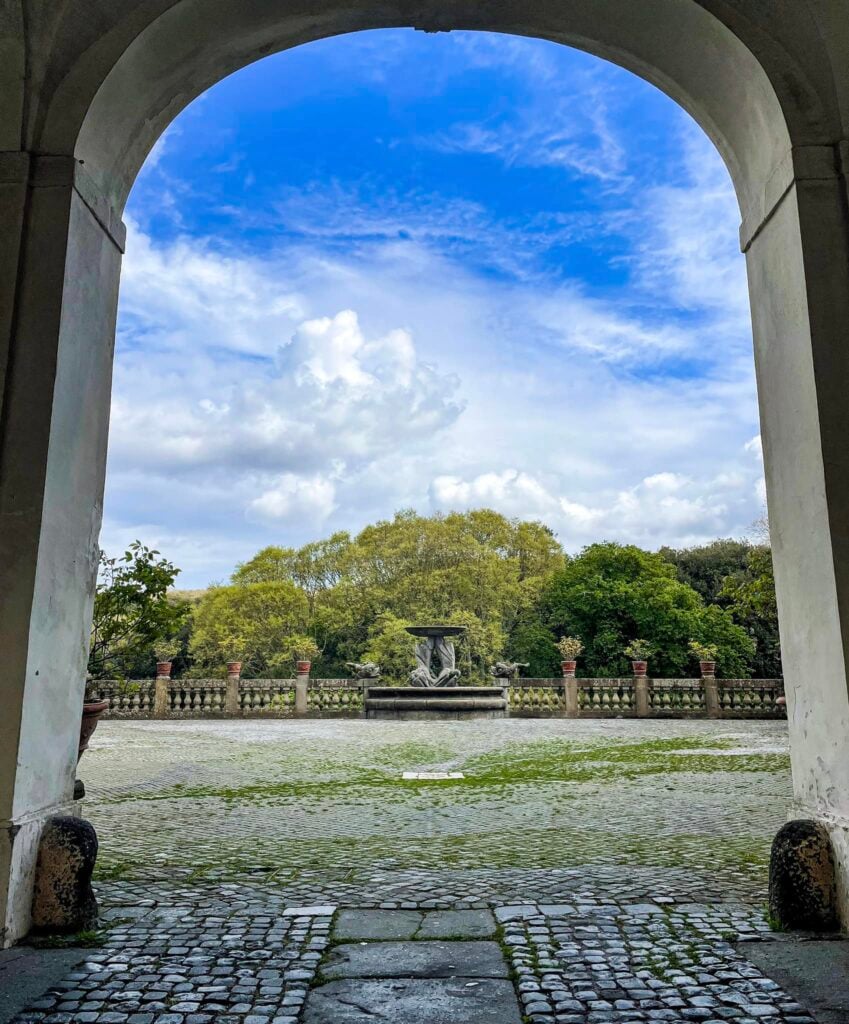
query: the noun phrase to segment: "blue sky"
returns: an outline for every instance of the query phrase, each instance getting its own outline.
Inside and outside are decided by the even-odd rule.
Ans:
[[[221,82],[181,113],[154,149],[134,188],[126,214],[130,231],[122,284],[103,544],[110,551],[139,536],[183,566],[185,587],[225,578],[236,563],[267,543],[296,544],[412,506],[423,512],[484,505],[551,524],[569,551],[604,538],[658,547],[745,533],[761,511],[763,490],[744,265],[737,248],[738,213],[730,181],[713,147],[683,111],[652,87],[613,65],[556,44],[506,36],[385,30],[329,39],[266,59]]]

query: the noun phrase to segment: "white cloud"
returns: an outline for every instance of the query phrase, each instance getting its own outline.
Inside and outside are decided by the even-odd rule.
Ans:
[[[739,501],[739,479],[720,477],[704,481],[667,471],[647,476],[634,486],[620,491],[600,491],[584,502],[562,492],[563,481],[545,482],[523,471],[512,469],[496,473],[485,473],[467,480],[454,476],[437,477],[430,487],[431,504],[435,511],[460,510],[488,505],[524,519],[542,519],[556,530],[565,546],[572,551],[596,540],[609,539],[642,544],[653,547],[666,543],[697,543],[714,537],[723,531],[728,508],[724,499]]]
[[[335,486],[332,480],[319,476],[304,477],[285,472],[266,490],[248,503],[248,512],[260,519],[272,521],[280,525],[298,524],[306,519],[319,527],[335,508]]]

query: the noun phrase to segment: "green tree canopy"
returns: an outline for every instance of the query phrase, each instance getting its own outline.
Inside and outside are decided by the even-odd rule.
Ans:
[[[289,675],[294,647],[307,632],[308,614],[308,600],[303,591],[289,580],[212,587],[194,608],[194,629],[189,646],[198,666],[218,673],[227,660],[243,661],[243,675],[262,676],[272,671]]]
[[[693,656],[688,647],[690,638],[717,644],[719,671],[732,667],[735,675],[743,674],[753,651],[752,640],[723,609],[713,607],[708,616],[702,598],[690,587],[677,579],[675,568],[660,555],[650,553],[634,546],[607,543],[590,545],[551,578],[540,596],[541,614],[554,635],[579,635],[584,642],[583,671],[592,676],[617,676],[631,672],[623,649],[636,638],[647,640],[655,652],[649,670],[656,676],[681,676],[692,670]]]
[[[186,615],[186,606],[169,601],[168,592],[180,571],[156,550],[147,547],[137,540],[133,542],[123,556],[110,558],[102,552],[94,603],[88,666],[89,673],[96,678],[122,677],[131,674],[148,674],[142,666],[152,666],[155,658],[154,646],[178,635]]]
[[[772,554],[768,545],[757,545],[750,548],[744,568],[725,579],[721,594],[734,618],[752,637],[757,646],[753,662],[753,671],[758,677],[771,678],[782,675],[779,629]]]
[[[669,563],[675,566],[679,581],[692,587],[706,603],[723,603],[722,590],[726,578],[745,569],[752,545],[746,541],[725,538],[715,540],[708,544],[682,549],[663,547],[659,552]]]

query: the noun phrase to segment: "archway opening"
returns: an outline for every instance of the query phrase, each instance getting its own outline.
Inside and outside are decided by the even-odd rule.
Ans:
[[[236,573],[238,586],[297,581],[297,548],[412,506],[421,514],[371,532],[317,597],[320,613],[341,613],[328,591],[397,557],[401,570],[343,597],[354,622],[307,624],[330,652],[318,673],[342,674],[347,660],[391,659],[398,622],[465,612],[485,635],[474,652],[475,672],[499,658],[535,657],[543,683],[559,672],[556,620],[543,618],[542,593],[553,599],[558,544],[573,556],[593,541],[680,549],[746,530],[762,504],[750,332],[730,183],[715,151],[678,107],[622,70],[551,43],[469,33],[436,38],[385,31],[311,44],[256,65],[217,87],[173,123],[131,197],[104,547],[119,548],[141,533],[186,569],[191,588]],[[597,748],[587,757],[557,722],[557,686],[539,686],[538,710],[550,713],[532,745],[502,738],[465,759],[458,729],[447,738],[390,736],[365,754],[351,741],[324,784],[350,771],[353,801],[333,822],[302,772],[325,748],[317,726],[299,734],[314,753],[260,741],[258,761],[222,781],[212,726],[176,730],[204,750],[193,785],[169,782],[157,753],[155,772],[166,782],[151,839],[168,846],[164,809],[170,800],[175,843],[144,859],[145,870],[190,869],[193,877],[229,870],[337,870],[341,856],[374,869],[488,865],[542,872],[563,863],[679,869],[700,864],[762,880],[767,846],[782,814],[780,726],[754,727],[754,754],[704,728],[656,722],[628,743],[628,725],[579,737]],[[611,795],[612,834],[591,824],[594,805],[576,827],[575,788],[634,782],[648,788],[664,770],[680,783],[695,765],[703,773],[752,772],[752,788],[734,814],[764,833],[728,843],[728,800],[717,790],[716,818],[700,833],[686,814],[649,850],[641,839],[647,809],[622,790]],[[473,555],[494,551],[479,539],[484,524],[514,538],[538,519],[555,534],[541,571],[513,574],[516,550],[492,558],[481,581],[468,574],[470,557],[435,558],[440,545],[477,534]],[[401,770],[433,770],[448,765],[511,795],[477,832],[476,803],[427,790],[409,822]],[[611,621],[594,624],[589,676],[626,674],[625,637],[610,639]],[[203,861],[183,834],[187,803],[201,798],[223,862]],[[617,721],[637,712],[622,686],[586,688],[584,712]],[[693,637],[681,624],[655,653],[658,676],[696,671],[686,645]],[[653,553],[638,584],[686,601],[692,589]],[[658,686],[658,714],[697,713],[702,684],[693,679],[675,698]],[[529,851],[522,837],[530,792],[544,811]],[[363,836],[353,805],[373,799],[373,833]],[[200,712],[190,672],[182,683],[180,712]],[[618,571],[620,551],[609,550],[602,570],[589,559],[587,575]],[[113,871],[133,876],[125,841]],[[377,758],[377,789],[365,798],[365,775]],[[217,657],[196,648],[197,665],[211,673]],[[411,550],[426,550],[413,587]],[[452,575],[475,591],[462,606]],[[487,522],[467,516],[482,505],[496,512]],[[419,69],[400,90],[395,85],[404,66]],[[655,801],[660,817],[671,821],[673,802]],[[145,494],[168,495],[152,515]],[[296,551],[251,558],[268,545]],[[238,828],[211,825],[218,810]],[[391,776],[399,787],[394,801],[383,785]],[[451,823],[443,832],[431,824],[442,813]],[[233,750],[241,727],[225,726]],[[764,801],[763,775],[775,788]]]

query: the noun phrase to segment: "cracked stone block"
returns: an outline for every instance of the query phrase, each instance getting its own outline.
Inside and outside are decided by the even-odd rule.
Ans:
[[[32,927],[39,931],[74,932],[92,927],[97,920],[98,906],[91,884],[98,848],[97,838],[93,825],[81,818],[57,815],[47,819],[40,840],[35,875],[32,909]]]
[[[499,946],[494,942],[462,942],[417,941],[413,942],[379,942],[339,945],[332,950],[323,969],[324,975],[329,979],[382,977],[431,978],[508,978],[508,970]]]
[[[341,910],[334,926],[334,938],[342,940],[395,940],[412,939],[422,924],[423,916],[420,911],[400,910],[367,910]]]
[[[428,913],[415,935],[416,939],[465,939],[488,938],[495,934],[496,924],[491,912],[483,910],[443,910]]]
[[[780,829],[772,844],[769,874],[769,908],[772,916],[783,928],[819,931],[835,931],[838,926],[834,863],[830,838],[824,826],[812,820],[799,819],[787,823]]]
[[[512,984],[508,980],[488,979],[469,981],[435,978],[385,979],[369,980],[335,980],[311,991],[303,1018],[305,1024],[363,1024],[377,1020],[397,1021],[409,1024],[520,1024],[522,1019]]]

